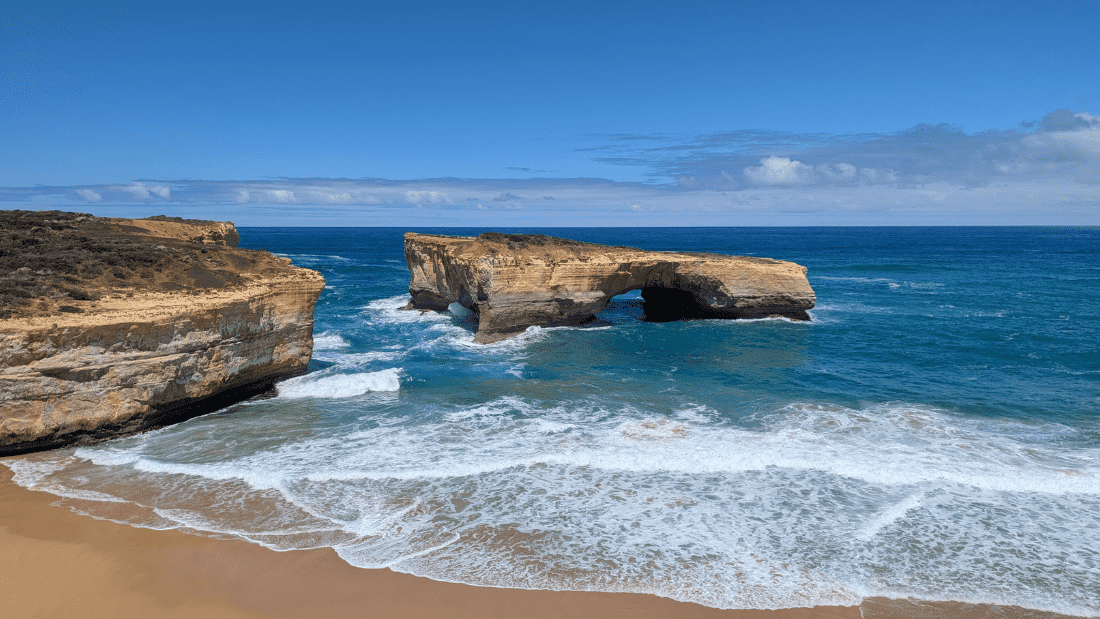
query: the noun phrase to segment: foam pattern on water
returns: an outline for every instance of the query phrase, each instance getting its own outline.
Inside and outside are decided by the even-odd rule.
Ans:
[[[438,313],[408,310],[399,231],[290,233],[265,240],[296,262],[322,271],[330,285],[317,304],[312,372],[277,384],[275,395],[160,430],[91,446],[4,459],[20,484],[55,493],[75,511],[139,526],[236,537],[279,549],[331,547],[356,567],[385,567],[442,580],[508,587],[647,592],[722,608],[765,608],[856,603],[865,596],[989,602],[1082,615],[1100,614],[1100,467],[1098,299],[1092,236],[1075,245],[1062,234],[1035,246],[1042,232],[992,230],[987,237],[912,230],[738,232],[617,231],[615,238],[587,238],[650,248],[753,253],[806,263],[819,300],[809,324],[778,320],[645,323],[638,293],[617,297],[589,326],[529,329],[517,337],[488,345],[474,344],[475,317],[459,306]],[[645,245],[664,234],[668,245]]]
[[[110,518],[122,500],[150,508],[135,524],[234,535],[280,549],[332,546],[354,566],[391,568],[433,578],[493,586],[649,592],[717,607],[774,608],[812,604],[853,604],[866,595],[906,595],[1027,604],[1064,612],[1090,612],[1100,554],[1085,531],[1100,529],[1100,455],[1093,450],[1067,452],[1036,446],[1036,437],[1074,438],[1057,424],[973,423],[927,407],[897,404],[862,409],[796,404],[766,416],[761,425],[750,429],[724,421],[705,407],[689,404],[670,416],[639,410],[613,410],[591,400],[552,405],[506,395],[483,405],[438,410],[432,421],[415,424],[365,417],[354,431],[257,448],[225,461],[181,460],[170,455],[171,433],[75,450],[74,456],[38,455],[13,465],[18,483],[58,492],[85,512]]]
[[[313,374],[292,378],[277,384],[278,397],[287,399],[310,398],[347,398],[362,395],[369,392],[378,392],[397,391],[400,387],[400,369],[388,369],[376,372],[325,375]]]
[[[338,350],[347,348],[351,345],[340,334],[327,331],[319,334],[315,334],[313,340],[313,349],[315,354],[322,351]]]

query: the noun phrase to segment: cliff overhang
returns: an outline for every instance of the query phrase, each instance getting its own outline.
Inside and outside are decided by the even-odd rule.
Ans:
[[[539,235],[485,233],[475,238],[409,233],[405,234],[405,256],[411,277],[409,308],[442,311],[455,302],[474,312],[478,322],[475,341],[486,343],[516,335],[531,326],[583,325],[605,308],[612,297],[634,290],[641,290],[647,319],[660,321],[687,318],[724,318],[733,319],[777,317],[807,321],[816,297],[806,278],[806,267],[790,262],[763,258],[702,253],[660,252],[587,243]]]
[[[236,248],[239,236],[232,223],[193,221],[161,217],[139,220],[109,219],[74,213],[0,211],[0,345],[0,456],[91,442],[170,424],[217,409],[267,390],[278,379],[304,372],[312,354],[313,309],[325,282],[319,273],[290,265],[290,261],[266,252]]]

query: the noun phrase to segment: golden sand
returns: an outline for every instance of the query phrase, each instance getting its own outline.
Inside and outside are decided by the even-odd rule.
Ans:
[[[154,531],[93,519],[52,504],[57,497],[15,485],[10,470],[0,465],[0,616],[11,617],[149,618],[342,617],[493,619],[533,618],[834,619],[886,618],[1053,619],[1059,615],[995,606],[869,599],[859,607],[824,607],[778,610],[720,610],[645,594],[562,592],[487,588],[434,581],[387,570],[358,569],[344,562],[330,549],[277,552],[244,541],[211,539],[173,531]]]

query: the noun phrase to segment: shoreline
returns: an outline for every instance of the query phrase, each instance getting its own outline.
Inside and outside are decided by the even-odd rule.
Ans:
[[[854,619],[880,617],[937,617],[1023,619],[1052,619],[1064,616],[1019,608],[953,603],[923,603],[872,598],[855,607],[823,607],[774,610],[721,610],[647,594],[500,589],[442,582],[383,569],[360,569],[345,563],[331,548],[280,552],[244,541],[208,538],[175,531],[150,530],[96,519],[53,505],[57,496],[15,485],[10,468],[0,465],[0,599],[0,604],[12,617],[49,617],[73,614],[85,617],[303,617],[307,616],[412,618],[419,617],[479,618],[546,617],[733,619]]]

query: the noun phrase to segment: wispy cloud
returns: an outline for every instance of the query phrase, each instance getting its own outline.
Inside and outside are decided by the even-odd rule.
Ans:
[[[171,197],[171,191],[169,187],[164,185],[158,184],[148,186],[141,182],[136,182],[121,188],[122,190],[131,194],[136,200],[143,201],[150,201],[154,196],[163,200],[169,200]]]
[[[447,178],[417,180],[301,178],[232,181],[176,180],[140,180],[125,184],[0,188],[0,202],[23,208],[68,208],[120,216],[151,214],[150,209],[193,217],[231,218],[254,226],[296,222],[321,225],[484,225],[654,225],[992,223],[1100,224],[1100,116],[1060,109],[1035,122],[1013,129],[969,134],[945,124],[921,125],[897,133],[848,135],[800,134],[750,130],[683,138],[663,135],[609,136],[594,156],[602,162],[647,166],[650,182],[622,182],[584,178],[469,179]]]
[[[552,170],[544,170],[527,167],[508,166],[504,168],[507,170],[521,172],[532,174],[549,174],[555,172]]]
[[[102,199],[102,195],[94,190],[86,189],[76,189],[75,192],[80,198],[89,203],[100,202]]]
[[[843,185],[889,184],[897,181],[897,173],[889,169],[882,170],[868,167],[858,168],[850,163],[820,164],[811,167],[799,161],[784,157],[769,156],[761,159],[759,165],[744,168],[743,173],[749,183],[756,185],[806,185],[810,184]],[[723,177],[732,182],[736,180],[727,174]]]
[[[683,187],[735,190],[756,185],[779,185],[811,187],[888,184],[901,188],[941,181],[975,188],[1008,177],[1061,177],[1082,182],[1096,182],[1096,166],[1100,151],[1100,117],[1059,109],[1035,123],[1015,129],[968,134],[947,124],[922,124],[900,132],[884,134],[799,134],[760,130],[730,131],[638,146],[621,141],[620,136],[609,136],[597,159],[603,163],[648,167],[652,178],[676,179]]]

